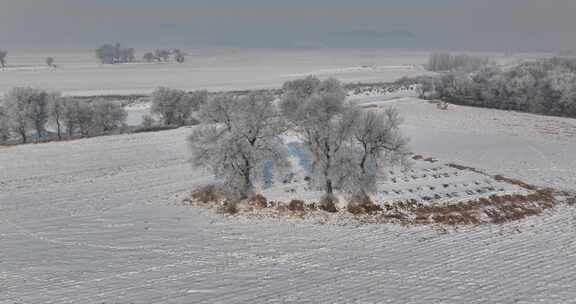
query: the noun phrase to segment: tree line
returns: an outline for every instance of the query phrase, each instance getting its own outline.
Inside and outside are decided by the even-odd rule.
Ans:
[[[494,65],[486,65],[472,72],[455,71],[432,77],[420,78],[426,89],[425,95],[431,98],[438,98],[456,104],[511,110],[559,116],[576,117],[576,60],[567,58],[550,58],[521,63],[517,66],[504,68]]]
[[[429,57],[426,67],[427,70],[436,72],[449,71],[460,70],[467,71],[471,71],[476,70],[490,63],[490,61],[488,58],[479,56],[473,56],[465,54],[456,54],[456,55],[448,53],[432,53]]]
[[[120,103],[101,99],[96,99],[91,101],[61,96],[60,92],[51,92],[39,89],[27,87],[18,87],[10,90],[0,102],[0,143],[5,143],[17,136],[23,144],[33,139],[39,141],[55,139],[61,140],[68,138],[96,136],[113,132],[125,126],[127,114]],[[48,126],[52,127],[53,131],[48,131]]]
[[[135,48],[124,48],[120,43],[110,44],[108,43],[101,46],[95,50],[96,58],[103,64],[107,64],[128,63],[136,61]],[[158,62],[168,62],[172,55],[174,62],[183,63],[187,55],[179,49],[170,50],[164,49],[157,49],[153,52],[146,52],[141,59],[147,62],[157,61]]]
[[[311,182],[325,192],[325,199],[331,202],[335,190],[366,193],[375,190],[377,178],[385,164],[403,162],[407,153],[407,141],[400,131],[401,118],[393,108],[383,112],[371,111],[346,103],[346,94],[340,82],[334,79],[320,80],[314,77],[302,79],[286,82],[283,87],[283,94],[278,102],[274,96],[264,93],[252,93],[242,96],[224,94],[216,96],[200,106],[199,113],[200,124],[189,138],[193,153],[192,161],[195,166],[209,169],[215,176],[223,181],[224,186],[222,190],[227,197],[238,199],[247,198],[254,193],[255,184],[263,180],[265,168],[271,168],[277,178],[281,178],[289,166],[287,145],[283,142],[283,134],[293,134],[301,138],[304,149],[312,161]]]
[[[113,133],[138,132],[168,129],[197,124],[198,120],[194,115],[208,98],[208,92],[204,90],[189,92],[182,90],[161,87],[155,90],[151,96],[152,105],[150,111],[157,119],[147,114],[141,126],[134,129],[126,125],[127,113],[121,103],[100,98],[89,100],[70,97],[64,97],[58,92],[54,92],[28,87],[18,87],[10,90],[0,101],[0,143],[7,143],[19,138],[21,143],[26,143],[32,140],[37,141],[58,140],[81,137],[89,137]]]

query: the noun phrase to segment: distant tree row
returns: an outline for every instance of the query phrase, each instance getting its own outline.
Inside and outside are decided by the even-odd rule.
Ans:
[[[105,44],[96,49],[95,52],[97,58],[101,63],[105,64],[128,63],[136,61],[135,52],[134,48],[123,48],[119,42],[115,44]],[[153,52],[148,52],[143,55],[142,59],[147,62],[151,62],[155,61],[162,62],[168,62],[172,55],[175,62],[184,63],[186,54],[179,49],[170,50],[162,49],[158,49]]]
[[[451,103],[508,110],[512,110],[560,116],[576,117],[576,59],[557,58],[526,62],[511,68],[504,69],[494,66],[487,66],[476,71],[468,73],[464,72],[452,72],[440,76],[420,79],[427,84],[423,87],[428,91],[424,94],[434,98],[439,98]]]
[[[465,71],[471,71],[476,70],[484,66],[489,63],[489,59],[484,57],[474,56],[463,54],[454,55],[449,53],[433,53],[430,54],[427,66],[426,65],[427,70],[436,72],[460,70]]]
[[[170,60],[170,56],[173,56],[173,59],[175,62],[182,63],[185,61],[185,53],[184,53],[179,49],[175,49],[171,51],[169,50],[162,49],[158,49],[153,52],[148,52],[143,55],[143,60],[147,62],[155,62],[153,61],[162,62],[167,62]]]
[[[132,48],[123,48],[119,42],[115,44],[105,44],[96,49],[96,56],[101,63],[105,64],[126,63],[135,61],[135,50]]]
[[[0,142],[7,142],[15,136],[20,137],[22,143],[27,143],[32,137],[36,140],[58,139],[94,136],[109,133],[124,126],[128,114],[119,103],[99,99],[88,101],[62,97],[59,92],[50,92],[38,89],[26,87],[18,87],[9,91],[0,102]],[[48,131],[48,125],[53,131]]]

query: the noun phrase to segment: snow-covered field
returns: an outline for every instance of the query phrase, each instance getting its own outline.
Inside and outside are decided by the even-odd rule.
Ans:
[[[82,50],[11,50],[7,58],[9,67],[0,70],[0,94],[15,86],[32,86],[47,89],[59,90],[69,95],[147,94],[159,86],[166,86],[183,89],[207,89],[213,91],[224,90],[280,87],[285,81],[313,74],[324,77],[336,76],[344,82],[369,82],[392,81],[403,76],[412,76],[424,73],[421,67],[427,60],[427,53],[378,50],[243,50],[213,49],[185,50],[189,55],[185,64],[167,63],[140,63],[109,65],[98,65],[92,50],[86,49]],[[45,56],[53,56],[58,67],[54,69],[47,68],[44,62]]]
[[[406,227],[388,224],[363,226],[319,225],[295,220],[224,218],[201,209],[183,206],[180,202],[194,186],[212,180],[205,173],[191,169],[185,137],[190,133],[189,127],[164,132],[109,136],[74,141],[0,148],[0,303],[365,303],[576,303],[576,210],[562,207],[528,219],[499,226],[462,227],[455,231],[429,227]],[[379,105],[397,107],[405,119],[404,129],[411,138],[412,149],[417,153],[523,179],[536,184],[575,190],[576,186],[576,120],[454,106],[443,112],[427,102],[402,97]]]

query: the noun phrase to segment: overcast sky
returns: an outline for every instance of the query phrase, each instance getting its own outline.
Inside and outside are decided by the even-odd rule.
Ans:
[[[339,47],[372,46],[438,48],[470,50],[555,50],[576,49],[576,0],[307,0],[30,0],[0,0],[0,48],[29,47],[88,47],[104,42],[120,41],[133,46],[209,47],[214,46],[247,47],[335,46]],[[379,42],[370,44],[371,39]]]

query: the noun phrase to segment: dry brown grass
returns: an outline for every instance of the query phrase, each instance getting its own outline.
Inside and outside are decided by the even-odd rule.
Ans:
[[[225,201],[223,205],[218,208],[218,212],[223,214],[234,215],[238,213],[239,213],[238,202],[234,201]]]
[[[218,194],[217,187],[214,185],[206,185],[194,191],[191,196],[194,200],[205,204],[210,203],[216,202],[220,199],[220,195]]]
[[[289,210],[295,212],[304,212],[305,210],[305,205],[304,201],[300,200],[291,200],[287,207],[288,209]]]
[[[476,168],[467,166],[460,165],[458,164],[450,163],[446,166],[453,168],[464,171],[465,170],[466,170],[481,174],[485,174],[486,173]]]
[[[496,181],[500,181],[515,185],[528,190],[536,190],[539,188],[535,186],[524,182],[520,180],[511,178],[508,178],[501,175],[497,175],[493,177]]]
[[[258,208],[266,208],[268,207],[268,203],[267,198],[260,194],[255,194],[257,195],[254,195],[248,199],[248,203],[252,206]]]
[[[489,222],[499,224],[518,220],[541,213],[545,210],[554,207],[555,203],[554,192],[550,189],[542,189],[527,195],[492,195],[487,198],[482,198],[445,206],[428,206],[416,208],[414,211],[416,215],[415,223],[422,224],[434,223],[450,225],[474,225],[481,224],[483,216],[487,217]]]
[[[367,194],[363,192],[355,194],[348,203],[347,207],[347,211],[351,213],[356,215],[363,214],[371,214],[382,211],[382,209],[379,205],[375,204]]]

